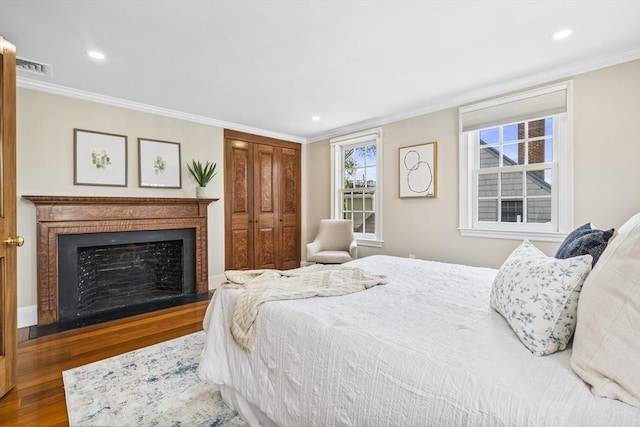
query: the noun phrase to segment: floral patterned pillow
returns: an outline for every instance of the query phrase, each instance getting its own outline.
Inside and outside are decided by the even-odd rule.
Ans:
[[[592,255],[584,255],[566,259],[559,259],[548,257],[526,239],[508,258],[500,269],[492,285],[490,306],[506,319],[521,341],[534,355],[543,356],[565,349],[575,330],[579,292],[586,277],[591,270],[592,264]]]

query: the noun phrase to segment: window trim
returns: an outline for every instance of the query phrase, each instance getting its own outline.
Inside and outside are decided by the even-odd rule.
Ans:
[[[382,151],[383,147],[382,128],[379,127],[349,134],[330,139],[331,161],[331,214],[332,218],[341,218],[341,214],[340,205],[337,201],[341,194],[342,186],[338,187],[337,183],[342,182],[343,171],[342,154],[344,147],[348,146],[357,145],[369,141],[375,141],[376,149],[376,176],[375,199],[374,209],[375,209],[375,234],[364,234],[356,233],[356,240],[359,246],[382,247],[383,242],[382,235],[382,205],[383,159]]]
[[[465,237],[478,237],[522,240],[527,239],[539,241],[560,242],[573,228],[573,211],[574,207],[573,192],[573,148],[572,99],[573,81],[567,81],[562,83],[499,98],[459,108],[459,233]],[[563,90],[566,91],[566,113],[550,114],[560,120],[554,127],[554,180],[557,190],[552,193],[552,215],[555,221],[551,224],[513,223],[483,223],[475,220],[475,205],[478,199],[474,193],[476,176],[475,169],[476,157],[474,135],[477,130],[463,132],[463,115],[469,112],[528,99]]]

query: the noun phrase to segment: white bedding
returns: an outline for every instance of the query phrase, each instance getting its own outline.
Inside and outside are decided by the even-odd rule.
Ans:
[[[200,377],[233,388],[279,426],[422,426],[426,425],[513,426],[573,425],[578,426],[640,425],[640,410],[618,401],[594,397],[587,386],[569,367],[570,350],[543,357],[533,356],[521,343],[503,318],[489,307],[490,286],[498,270],[383,256],[371,256],[346,264],[389,277],[388,284],[345,296],[271,302],[263,304],[257,319],[257,338],[252,353],[244,352],[232,339],[229,330],[231,312],[239,291],[230,289],[217,291],[205,318],[206,343],[200,367]]]

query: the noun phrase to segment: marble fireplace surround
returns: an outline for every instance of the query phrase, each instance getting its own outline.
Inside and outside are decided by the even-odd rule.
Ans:
[[[208,292],[207,241],[207,208],[209,204],[218,200],[213,198],[166,198],[67,196],[48,196],[22,195],[24,199],[31,201],[36,207],[37,237],[37,277],[38,327],[58,322],[58,236],[62,234],[74,234],[178,229],[188,228],[195,230],[195,286],[197,294]]]

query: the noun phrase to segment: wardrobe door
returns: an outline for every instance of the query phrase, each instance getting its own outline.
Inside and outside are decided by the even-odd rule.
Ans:
[[[277,268],[278,252],[277,238],[279,230],[277,218],[278,200],[277,184],[278,176],[278,156],[279,150],[270,145],[255,144],[254,153],[254,175],[253,179],[254,189],[253,225],[254,245],[254,269],[260,269]]]
[[[253,167],[253,145],[245,141],[226,139],[225,156],[225,221],[226,225],[225,240],[225,270],[244,270],[253,268],[253,218],[252,214],[253,204],[253,187],[252,183]]]
[[[283,269],[290,269],[300,267],[300,256],[301,226],[299,222],[300,218],[301,201],[300,194],[301,177],[300,162],[300,150],[285,148],[279,148],[280,152],[279,161],[279,192],[280,200],[278,212],[279,212],[278,222],[279,226],[279,248],[280,260],[278,268]]]

